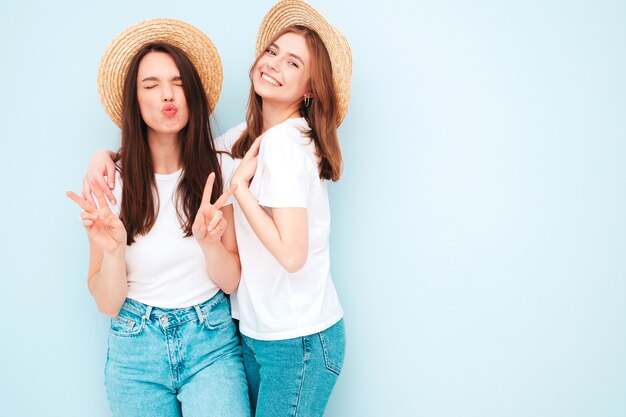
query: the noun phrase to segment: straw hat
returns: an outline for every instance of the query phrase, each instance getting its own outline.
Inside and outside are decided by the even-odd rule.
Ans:
[[[214,109],[219,97],[222,85],[222,67],[220,58],[216,48],[210,39],[201,31],[192,25],[178,20],[161,18],[144,21],[129,27],[121,33],[110,43],[100,61],[97,80],[99,96],[106,112],[115,124],[121,127],[122,102],[124,83],[131,60],[141,48],[150,43],[159,42],[168,43],[179,48],[187,54],[198,72],[207,96],[210,110]]]
[[[319,35],[327,50],[332,64],[333,81],[335,86],[335,91],[338,103],[338,125],[342,122],[347,112],[350,96],[350,84],[352,68],[352,59],[350,47],[346,39],[340,31],[332,26],[316,9],[301,0],[281,0],[270,9],[261,23],[257,37],[256,52],[258,56],[276,34],[284,28],[295,25],[305,26],[313,30]]]

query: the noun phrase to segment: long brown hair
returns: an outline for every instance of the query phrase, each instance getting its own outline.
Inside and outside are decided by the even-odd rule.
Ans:
[[[153,162],[147,138],[147,126],[142,118],[137,97],[137,77],[139,65],[144,56],[151,52],[163,52],[172,57],[180,73],[189,113],[188,124],[179,132],[182,173],[176,192],[176,206],[181,227],[186,237],[191,236],[193,223],[201,201],[205,182],[210,172],[215,172],[215,181],[212,193],[212,201],[216,200],[221,193],[223,183],[210,129],[208,100],[196,68],[186,54],[178,48],[166,43],[154,43],[145,46],[136,54],[130,64],[125,81],[122,108],[122,132],[121,147],[118,153],[121,177],[123,185],[120,217],[127,231],[127,245],[133,244],[136,236],[147,234],[155,224],[159,208],[159,198],[156,188]]]
[[[306,27],[297,25],[288,27],[282,30],[270,41],[266,47],[272,44],[281,36],[286,33],[296,33],[304,37],[311,56],[311,73],[310,86],[312,94],[310,105],[306,107],[303,100],[300,107],[300,112],[309,124],[310,130],[306,133],[314,141],[320,160],[319,166],[320,178],[336,181],[340,178],[343,166],[342,157],[337,135],[337,113],[338,109],[332,76],[332,64],[325,46],[317,33]],[[235,158],[242,158],[255,139],[263,133],[262,106],[262,100],[251,84],[246,117],[246,129],[238,140],[233,146],[232,153]],[[265,48],[254,62],[250,71],[251,80],[253,70],[261,56],[265,53]]]

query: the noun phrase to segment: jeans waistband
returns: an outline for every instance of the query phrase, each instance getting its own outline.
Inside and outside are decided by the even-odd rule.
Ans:
[[[193,306],[180,308],[164,308],[151,306],[130,298],[126,298],[121,309],[135,314],[148,321],[152,318],[159,320],[163,317],[177,318],[177,321],[187,321],[196,317],[202,322],[205,317],[204,311],[210,310],[212,306],[220,302],[226,298],[225,294],[221,290],[212,297],[202,303]]]

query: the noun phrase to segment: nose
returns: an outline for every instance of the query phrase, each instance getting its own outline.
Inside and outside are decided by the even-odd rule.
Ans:
[[[165,83],[164,87],[162,89],[162,101],[165,102],[173,102],[174,100],[174,91],[171,85]]]
[[[273,70],[271,71],[279,72],[279,66],[277,60],[278,59],[274,57],[266,62],[266,66],[268,70]]]

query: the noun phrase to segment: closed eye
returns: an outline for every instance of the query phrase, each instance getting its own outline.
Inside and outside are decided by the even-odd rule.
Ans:
[[[172,78],[171,81],[174,86],[182,87],[183,83],[182,79],[179,75]]]

